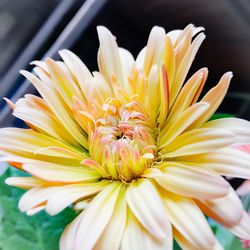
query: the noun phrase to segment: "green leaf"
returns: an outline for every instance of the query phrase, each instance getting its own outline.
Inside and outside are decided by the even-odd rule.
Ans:
[[[216,237],[220,243],[223,247],[224,250],[246,250],[242,248],[242,244],[240,240],[224,227],[218,224],[214,221],[210,219],[208,219],[208,221]]]
[[[211,120],[209,121],[223,118],[227,118],[234,117],[234,115],[225,113],[216,113],[213,115],[212,116],[210,119]]]
[[[175,240],[174,242],[173,249],[176,250],[181,250],[181,248]]]
[[[4,175],[0,176],[0,250],[55,250],[59,249],[58,243],[59,243],[60,236],[63,230],[77,215],[72,209],[67,209],[53,217],[48,215],[44,212],[41,212],[36,215],[30,217],[25,214],[20,212],[17,207],[18,200],[24,191],[20,189],[7,186],[4,181],[7,177],[15,175],[24,175],[21,171],[10,169],[8,169]]]

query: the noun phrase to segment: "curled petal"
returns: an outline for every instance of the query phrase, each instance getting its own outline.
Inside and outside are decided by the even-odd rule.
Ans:
[[[231,227],[234,226],[239,223],[242,218],[244,213],[244,209],[240,200],[233,189],[231,187],[230,190],[228,194],[224,197],[215,199],[207,200],[197,200],[196,202],[203,212],[213,219],[227,227]]]
[[[27,211],[34,208],[39,205],[47,201],[49,198],[50,197],[60,189],[60,187],[47,187],[41,188],[37,187],[39,188],[33,188],[26,192],[21,198],[18,205],[19,209],[23,212]]]
[[[237,194],[242,195],[242,196],[246,195],[250,193],[250,180],[247,180],[242,183],[244,184],[240,184],[242,185],[237,189]]]
[[[242,239],[249,240],[250,240],[250,218],[249,216],[245,211],[239,223],[236,225],[232,227],[228,227],[228,228],[231,232],[237,236]]]

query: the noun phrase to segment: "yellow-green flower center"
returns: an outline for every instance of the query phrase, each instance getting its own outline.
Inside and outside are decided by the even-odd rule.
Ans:
[[[125,105],[103,105],[104,114],[101,118],[97,120],[95,129],[92,130],[89,139],[89,150],[91,159],[96,162],[91,165],[105,178],[115,180],[120,180],[124,182],[130,182],[134,179],[139,178],[147,168],[151,165],[155,158],[156,152],[155,140],[153,136],[153,132],[149,125],[149,121],[147,117],[140,108],[137,103],[130,103]]]

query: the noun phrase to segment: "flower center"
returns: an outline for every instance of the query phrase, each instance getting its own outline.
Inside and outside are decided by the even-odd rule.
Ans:
[[[104,104],[102,108],[104,111],[102,117],[97,120],[96,125],[90,134],[89,139],[89,150],[92,161],[88,164],[95,168],[105,179],[119,180],[126,182],[130,182],[134,179],[139,178],[147,168],[151,166],[155,158],[156,152],[155,141],[152,129],[149,125],[149,121],[145,113],[137,103],[133,102],[125,105],[118,104],[114,105],[110,104]]]

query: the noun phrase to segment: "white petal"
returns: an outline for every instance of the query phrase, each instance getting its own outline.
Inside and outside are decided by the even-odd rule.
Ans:
[[[205,249],[210,250],[215,243],[215,238],[205,218],[200,210],[192,200],[180,196],[172,195],[168,193],[163,197],[163,200],[170,218],[171,222],[180,233],[189,241],[195,246],[199,249]]]
[[[242,217],[242,218],[238,224],[233,227],[229,228],[231,227],[228,228],[231,232],[237,236],[242,239],[249,240],[250,240],[250,216],[245,211]]]
[[[176,230],[174,230],[174,237],[177,242],[181,248],[181,249],[186,250],[201,250],[201,248],[199,247],[197,248],[194,244],[193,246],[193,242],[192,242],[187,239]],[[224,249],[216,239],[215,240],[215,244],[207,250],[224,250]]]
[[[135,65],[135,61],[132,54],[127,50],[123,48],[119,48],[119,54],[121,59],[122,69],[125,76],[125,79],[131,72],[131,70],[134,65]]]
[[[94,250],[100,250],[104,249],[115,250],[119,249],[123,235],[125,229],[127,218],[127,205],[126,198],[124,190],[121,190],[113,213],[111,218],[107,226],[98,241],[94,248]]]
[[[243,144],[245,143],[250,144],[250,123],[249,121],[237,118],[221,118],[223,119],[218,119],[207,122],[201,126],[204,128],[217,128],[226,129],[232,132],[235,136],[235,143],[239,144]]]
[[[170,37],[171,40],[174,45],[178,37],[182,31],[183,30],[178,30],[180,29],[176,30],[173,30],[167,33],[167,36]]]
[[[233,148],[224,148],[222,149],[218,149],[214,151],[204,154],[197,155],[194,157],[193,155],[177,158],[181,161],[187,161],[193,163],[202,167],[206,167],[212,169],[222,175],[234,177],[245,178],[250,179],[250,154],[241,151]]]
[[[60,241],[60,250],[76,250],[76,248],[74,246],[75,242],[75,238],[77,231],[77,230],[82,219],[85,211],[84,211],[79,215],[78,215],[74,221],[65,228],[61,236]]]
[[[64,50],[60,50],[59,53],[62,58],[72,73],[77,79],[79,84],[83,83],[87,78],[91,78],[92,76],[90,72],[83,62],[82,62],[80,58],[72,52],[66,49],[62,49]]]
[[[154,26],[151,31],[149,36],[147,44],[146,49],[143,67],[144,69],[145,74],[147,77],[149,73],[151,68],[154,64],[157,64],[156,60],[158,56],[159,52],[159,51],[164,40],[165,35],[165,31],[162,27],[156,26]]]
[[[99,68],[101,72],[106,78],[107,80],[111,81],[112,77],[115,76],[122,84],[123,82],[123,78],[121,62],[119,54],[118,47],[113,35],[111,33],[106,27],[102,26],[98,26],[97,28],[98,36],[100,44],[99,58],[98,62]]]
[[[31,209],[42,203],[47,201],[52,195],[60,189],[60,187],[47,187],[43,188],[35,188],[31,189],[24,194],[21,198],[18,205],[19,209],[23,212]]]
[[[83,216],[79,224],[75,237],[75,246],[74,250],[88,250],[92,249],[101,235],[105,228],[108,224],[112,216],[115,205],[119,194],[120,188],[120,184],[117,182],[111,184],[105,188],[93,199],[85,211]]]
[[[234,225],[238,224],[242,217],[244,212],[244,209],[240,200],[233,189],[231,187],[230,190],[228,194],[224,197],[216,199],[206,200],[198,200],[197,203],[198,205],[204,213],[218,222],[225,226],[230,227],[234,226]]]
[[[54,215],[60,212],[68,206],[72,204],[74,202],[78,200],[95,194],[101,191],[107,184],[108,186],[108,182],[97,182],[99,183],[94,183],[78,184],[68,185],[61,188],[56,192],[52,195],[50,197],[47,203],[46,210],[47,213],[53,216]]]
[[[166,163],[164,171],[164,176],[156,177],[154,178],[159,185],[165,189],[175,193],[189,197],[194,197],[204,199],[212,199],[222,197],[226,195],[229,191],[230,186],[222,177],[217,174],[206,169],[202,169],[197,167],[186,166],[182,164],[173,162]]]
[[[157,238],[162,239],[169,237],[170,231],[170,226],[166,212],[165,212],[163,204],[160,198],[158,193],[153,185],[149,180],[145,179],[140,179],[142,180],[132,182],[129,187],[127,191],[127,201],[130,208],[136,217],[143,226],[153,235]]]
[[[163,240],[156,239],[145,230],[136,218],[131,211],[129,211],[126,229],[124,234],[121,246],[121,250],[172,250],[173,245],[172,230],[171,231],[168,238]]]
[[[42,206],[38,206],[34,208],[27,210],[26,213],[28,216],[32,216],[36,214],[46,208],[46,205],[40,205]]]
[[[31,176],[27,177],[10,177],[5,180],[5,183],[8,185],[14,186],[22,188],[27,189],[39,186],[46,183],[42,180],[38,178]]]
[[[142,69],[143,68],[144,60],[146,52],[147,47],[144,47],[139,53],[136,59],[136,65],[137,67]]]

